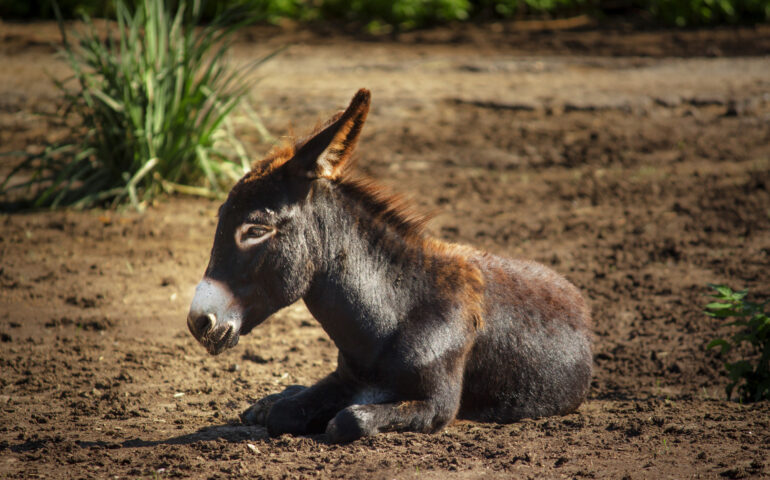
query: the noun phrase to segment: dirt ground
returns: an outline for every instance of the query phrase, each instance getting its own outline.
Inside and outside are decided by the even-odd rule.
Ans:
[[[415,32],[386,40],[262,28],[248,32],[232,50],[232,63],[241,64],[288,42],[293,46],[258,70],[250,101],[273,135],[302,132],[345,105],[359,86],[373,90],[373,107],[359,147],[360,168],[436,214],[428,229],[440,238],[472,244],[497,253],[534,258],[564,274],[584,291],[595,313],[595,376],[589,398],[576,414],[504,425],[457,422],[436,435],[388,433],[340,446],[328,444],[324,436],[268,438],[263,428],[240,425],[237,414],[252,402],[289,384],[309,384],[335,368],[336,348],[301,303],[287,307],[221,356],[210,357],[188,332],[185,321],[189,301],[207,263],[219,201],[179,198],[159,202],[144,214],[98,210],[1,214],[0,224],[0,478],[592,478],[770,478],[770,404],[745,405],[725,400],[721,361],[703,346],[724,331],[702,312],[711,282],[751,289],[758,299],[770,297],[770,27],[676,32],[607,31],[515,31],[507,24]],[[0,23],[0,152],[39,149],[62,134],[37,112],[54,112],[55,93],[47,76],[67,72],[48,43],[58,38],[53,25]],[[268,149],[242,111],[237,124],[243,140],[256,159]]]

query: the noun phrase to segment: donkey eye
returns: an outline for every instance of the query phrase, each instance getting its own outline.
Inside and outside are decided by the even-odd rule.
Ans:
[[[256,224],[245,224],[240,227],[236,233],[236,241],[241,248],[247,248],[265,241],[275,233],[275,229],[269,226]]]
[[[271,232],[272,229],[268,227],[259,225],[252,225],[247,227],[242,236],[242,239],[248,239],[259,238]]]

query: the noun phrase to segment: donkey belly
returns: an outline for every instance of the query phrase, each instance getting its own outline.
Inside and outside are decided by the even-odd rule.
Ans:
[[[540,265],[528,262],[517,262],[498,258],[493,260],[506,263],[502,271],[498,268],[495,276],[498,280],[502,273],[514,276],[508,281],[495,283],[487,288],[487,314],[484,327],[479,333],[466,363],[463,391],[459,417],[483,421],[509,422],[521,419],[569,413],[577,408],[586,396],[590,385],[592,365],[591,342],[588,327],[588,311],[577,289],[559,275]]]

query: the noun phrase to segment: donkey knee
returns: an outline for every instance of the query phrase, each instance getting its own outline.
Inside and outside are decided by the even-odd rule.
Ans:
[[[329,440],[334,443],[344,443],[352,441],[365,436],[370,436],[377,433],[377,428],[374,421],[374,412],[366,405],[353,405],[342,410],[327,424],[326,433],[329,437]]]

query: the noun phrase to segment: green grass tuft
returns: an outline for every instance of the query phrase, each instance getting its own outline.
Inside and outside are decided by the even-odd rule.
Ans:
[[[66,141],[48,147],[40,154],[26,157],[0,185],[0,193],[6,194],[22,189],[32,196],[28,206],[35,208],[67,206],[84,207],[129,203],[139,210],[161,192],[173,191],[210,196],[218,196],[249,167],[245,158],[227,154],[219,146],[228,115],[247,91],[246,74],[270,56],[236,70],[225,68],[224,57],[234,34],[244,21],[231,21],[232,16],[222,14],[199,29],[200,6],[197,0],[190,7],[183,1],[173,10],[162,0],[140,0],[132,11],[122,0],[115,2],[116,19],[105,40],[89,17],[84,18],[85,32],[74,34],[76,42],[71,42],[60,16],[59,24],[64,46],[62,50],[73,72],[73,78],[54,81],[65,102],[67,115],[76,116],[75,127]],[[23,177],[24,181],[11,182],[14,177]]]

